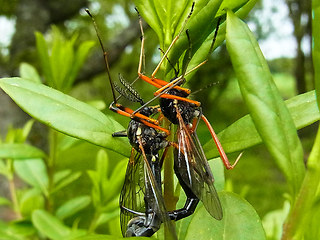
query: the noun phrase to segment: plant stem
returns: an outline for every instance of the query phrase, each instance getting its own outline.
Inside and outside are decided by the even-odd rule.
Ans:
[[[174,151],[173,147],[169,148],[169,149],[164,161],[164,198],[167,209],[169,211],[175,210],[177,201],[178,201],[177,197],[174,194],[174,155],[173,151]],[[174,141],[174,133],[175,133],[174,129],[171,129],[171,133],[168,139],[170,142]],[[170,124],[171,123],[166,123],[166,129]]]
[[[13,204],[13,208],[15,212],[17,219],[21,219],[22,217],[20,211],[17,195],[16,189],[15,186],[14,179],[13,160],[8,160],[8,164],[10,165],[10,171],[12,174],[11,173],[9,177],[8,175],[9,188],[11,199]]]
[[[165,158],[164,163],[164,199],[167,210],[167,211],[171,211],[176,209],[176,206],[178,199],[175,195],[174,182],[174,151],[173,147],[170,147]],[[169,137],[168,138],[169,141],[173,142],[175,137],[174,132],[175,134],[174,127],[171,129],[171,133]],[[165,229],[164,234],[164,239],[171,239],[170,237],[170,233]],[[169,129],[167,128],[171,125],[170,124],[167,120],[165,123],[165,128]]]
[[[95,210],[94,216],[90,224],[88,231],[88,233],[94,233],[95,230],[97,226],[96,227],[98,219],[100,215],[99,211],[97,210]]]
[[[303,234],[308,220],[306,213],[310,211],[313,205],[319,185],[320,181],[320,129],[319,127],[315,142],[307,163],[307,170],[301,188],[294,205],[291,209],[287,220],[283,227],[283,231],[282,240],[286,240],[301,239],[300,234]]]
[[[46,199],[46,208],[50,213],[53,209],[53,200],[51,197],[51,193],[54,188],[54,177],[56,160],[57,150],[57,133],[55,130],[51,129],[49,131],[49,157],[47,160],[48,181],[48,195]]]

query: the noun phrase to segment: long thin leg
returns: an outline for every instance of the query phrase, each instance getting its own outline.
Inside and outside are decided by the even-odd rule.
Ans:
[[[115,105],[117,106],[113,106],[112,103],[109,107],[109,109],[121,115],[128,117],[144,124],[152,128],[157,129],[163,132],[167,135],[171,134],[169,133],[171,132],[167,129],[163,128],[159,126],[159,122],[156,120],[148,117],[144,115],[137,112],[138,113],[133,114],[134,111],[132,109],[121,106],[123,105],[117,104]]]
[[[227,169],[232,169],[235,167],[242,155],[242,153],[238,156],[234,163],[234,164],[231,165],[225,152],[224,151],[222,146],[219,140],[210,123],[204,115],[202,113],[201,118],[205,123],[209,130],[214,141],[219,152],[221,158],[224,164]]]

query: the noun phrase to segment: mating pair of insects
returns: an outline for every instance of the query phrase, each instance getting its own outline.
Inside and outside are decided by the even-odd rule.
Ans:
[[[230,169],[235,166],[240,157],[231,165],[210,123],[202,113],[200,102],[189,99],[190,90],[182,87],[184,77],[204,64],[206,60],[191,70],[185,71],[179,76],[179,72],[174,67],[168,58],[168,53],[183,32],[188,20],[193,13],[194,3],[190,12],[177,36],[173,40],[150,77],[141,73],[144,56],[144,35],[141,18],[138,13],[141,32],[141,48],[138,72],[138,78],[158,88],[155,92],[152,101],[159,97],[160,101],[159,106],[149,106],[150,101],[145,103],[135,89],[120,76],[119,78],[124,88],[118,86],[112,81],[107,60],[107,55],[97,30],[97,34],[104,54],[105,62],[113,96],[113,101],[108,108],[117,113],[131,118],[127,131],[118,132],[113,134],[114,137],[128,136],[132,149],[126,172],[124,184],[120,196],[120,217],[122,233],[124,237],[137,236],[151,236],[160,229],[161,224],[165,225],[171,239],[177,239],[172,220],[177,221],[192,214],[201,199],[207,211],[215,218],[219,220],[223,217],[222,208],[214,184],[214,179],[196,132],[200,119],[204,121],[210,132],[226,168]],[[162,192],[161,169],[167,153],[170,147],[174,147],[174,172],[187,198],[184,207],[170,212],[166,210]],[[175,77],[168,82],[157,78],[155,76],[161,65],[166,59],[175,71]],[[160,126],[159,121],[164,116],[173,124],[177,125],[176,142],[169,141],[170,130]],[[125,97],[132,101],[139,102],[142,106],[135,111],[118,103],[119,97]],[[219,20],[214,35],[209,53],[211,53],[218,32]],[[186,32],[189,42],[189,53],[191,46],[188,30]],[[116,98],[116,90],[121,95]],[[160,115],[158,119],[154,118],[156,114]],[[88,14],[92,17],[88,10]],[[96,30],[96,25],[93,20]]]

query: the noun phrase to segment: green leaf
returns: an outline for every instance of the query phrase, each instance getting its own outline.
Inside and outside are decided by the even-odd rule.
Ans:
[[[11,203],[7,198],[1,197],[0,198],[0,206],[7,205],[11,205]]]
[[[90,204],[91,200],[90,196],[84,195],[83,196],[79,196],[70,200],[66,202],[61,206],[57,209],[56,214],[57,217],[62,220],[66,218],[71,216],[80,211],[86,207]]]
[[[208,56],[209,52],[215,32],[218,16],[221,18],[221,21],[217,37],[215,43],[213,50],[225,40],[225,32],[226,26],[225,22],[226,8],[233,9],[237,15],[244,17],[248,14],[258,0],[246,1],[248,0],[234,0],[232,1],[203,1],[196,2],[195,8],[195,12],[192,16],[186,28],[189,30],[192,46],[192,58],[188,65],[188,70],[192,69],[205,60]],[[188,39],[184,33],[177,42],[169,54],[169,58],[173,65],[175,64],[188,46]],[[188,79],[193,76],[196,71],[194,71],[186,77]],[[171,66],[167,65],[166,73],[171,70]],[[201,2],[201,6],[199,7],[199,2]],[[196,11],[200,9],[200,12]]]
[[[116,237],[112,235],[104,235],[98,234],[95,234],[91,235],[81,237],[73,239],[75,240],[113,240],[124,239],[121,237]],[[147,240],[151,238],[147,237],[149,238],[145,237],[131,237],[131,239],[136,240],[134,239],[139,240],[141,240],[139,239],[144,240],[142,239]],[[128,239],[130,238],[125,238]]]
[[[126,168],[127,164],[127,161],[119,161],[117,165],[116,165],[112,174],[110,177],[110,181],[106,182],[107,181],[103,181],[100,177],[100,182],[103,186],[103,192],[104,200],[106,201],[115,197],[118,196],[119,192],[120,192],[124,181]]]
[[[188,0],[167,1],[151,0],[146,1],[140,0],[135,0],[134,2],[137,8],[144,19],[151,27],[155,31],[158,36],[161,48],[165,49],[164,46],[168,46],[172,40],[175,32],[177,28],[180,28],[182,23],[189,13],[191,9],[192,1]]]
[[[196,2],[194,12],[191,17],[185,29],[189,30],[190,39],[192,46],[192,55],[197,52],[209,35],[214,32],[217,25],[218,19],[215,17],[220,6],[223,0],[214,0],[212,1],[202,1]],[[172,64],[176,64],[185,51],[189,47],[189,42],[186,34],[183,31],[183,33],[172,49],[169,55],[169,58]],[[207,57],[212,40],[213,34],[211,39],[207,41],[207,47],[206,51],[198,51],[202,53],[192,60],[188,65],[188,69],[191,69],[197,65]],[[171,66],[167,65],[167,73]],[[184,18],[187,16],[186,14]],[[178,32],[174,33],[177,34]]]
[[[32,217],[32,221],[35,227],[45,236],[49,237],[50,239],[57,240],[66,239],[65,237],[69,235],[72,231],[66,226],[57,218],[53,216],[49,213],[43,210],[37,210],[33,212]]]
[[[274,83],[266,62],[253,35],[250,31],[246,24],[241,21],[230,11],[228,11],[227,20],[226,42],[233,66],[237,75],[241,92],[244,100],[249,110],[255,126],[269,151],[286,177],[292,190],[293,196],[297,195],[304,176],[305,171],[302,147],[298,137],[294,123],[287,108],[284,103]],[[243,56],[246,56],[245,60]]]
[[[31,120],[27,121],[23,127],[22,131],[22,135],[25,142],[32,128],[34,123],[34,119],[29,119]]]
[[[36,69],[31,65],[23,62],[23,63],[20,64],[19,69],[20,74],[21,78],[23,78],[37,83],[41,83],[41,79]]]
[[[5,176],[6,176],[6,178],[10,179],[11,174],[12,175],[9,165],[5,164],[3,160],[0,159],[0,174],[1,174]]]
[[[215,187],[218,193],[224,189],[225,182],[224,167],[223,163],[220,158],[215,158],[217,159],[212,159],[212,161],[209,161],[209,164],[212,171],[212,173],[214,177],[215,182],[214,183]]]
[[[72,173],[71,169],[63,169],[63,170],[55,172],[53,179],[55,185],[60,181],[67,177],[68,176]]]
[[[93,41],[88,41],[81,43],[81,44],[78,48],[75,54],[74,60],[69,71],[69,73],[66,80],[64,84],[65,85],[64,88],[68,91],[71,87],[73,84],[80,69],[84,63],[90,51],[95,44],[95,42]]]
[[[320,192],[319,194],[320,184],[320,130],[318,129],[317,135],[311,152],[308,159],[307,164],[307,169],[304,180],[301,187],[299,194],[295,202],[291,207],[289,215],[283,227],[283,232],[282,239],[286,240],[293,239],[303,239],[303,235],[309,235],[305,232],[309,230],[313,232],[310,235],[316,234],[320,231],[314,231],[320,211],[319,210],[320,206],[319,201]]]
[[[112,212],[102,213],[99,217],[96,223],[96,225],[97,227],[101,225],[106,223],[112,219],[113,219],[119,216],[119,209],[117,209]]]
[[[240,151],[258,144],[262,143],[261,137],[259,135],[255,127],[250,115],[246,115],[228,127],[218,134],[218,137],[225,151],[228,153]],[[300,129],[313,123],[320,119],[320,115],[319,111],[317,107],[316,99],[314,90],[303,94],[301,94],[290,99],[285,102],[294,121],[296,128]],[[215,146],[213,140],[211,140],[205,144],[203,148],[208,158],[219,156],[218,150],[214,146]]]
[[[94,207],[97,208],[102,204],[102,200],[101,197],[103,193],[101,192],[102,190],[100,187],[99,182],[100,184],[99,179],[100,181],[98,173],[96,171],[88,170],[87,173],[91,181],[93,186],[92,185],[91,194],[92,198]]]
[[[0,239],[3,240],[20,240],[31,239],[33,234],[35,234],[35,230],[31,223],[28,221],[15,221],[9,223],[5,225],[0,222]]]
[[[19,78],[8,78],[0,80],[0,86],[22,109],[41,122],[61,132],[74,137],[79,138],[114,151],[126,156],[130,154],[129,146],[127,139],[113,138],[111,134],[116,131],[124,130],[122,126],[116,122],[110,117],[105,115],[98,110],[88,105],[58,91],[40,84],[36,84]]]
[[[266,239],[262,224],[257,213],[251,205],[239,196],[235,194],[227,192],[222,192],[219,194],[224,214],[223,219],[219,221],[213,218],[208,214],[203,206],[197,208],[196,212],[192,216],[189,226],[186,231],[185,240],[195,240],[193,239],[202,240],[218,239],[221,240],[225,239],[228,240],[255,240],[257,239],[262,240]]]
[[[24,160],[18,161],[14,161],[14,168],[19,177],[32,186],[41,190],[45,196],[48,196],[48,175],[47,177],[46,167],[42,159],[26,159]]]
[[[34,210],[44,208],[44,198],[39,189],[35,188],[30,188],[32,189],[28,189],[21,191],[21,193],[19,195],[19,209],[22,216],[29,219]]]
[[[107,175],[109,171],[109,159],[107,154],[106,151],[101,149],[101,150],[98,151],[96,159],[96,167],[95,167],[101,182],[103,182],[107,181],[108,177]]]
[[[54,87],[52,70],[50,64],[50,60],[48,52],[48,48],[45,40],[43,36],[40,32],[36,32],[35,34],[36,38],[36,44],[38,56],[40,60],[41,68],[46,80],[47,84]]]
[[[55,179],[56,181],[54,189],[52,190],[52,194],[53,193],[59,190],[64,187],[65,187],[78,179],[82,174],[81,172],[76,172],[72,173],[65,177],[60,181],[57,181],[57,179]]]
[[[38,158],[42,158],[46,157],[46,154],[41,150],[37,148],[27,144],[11,143],[13,144],[0,144],[0,158],[17,159],[21,159]]]
[[[318,26],[318,24],[320,20],[320,2],[315,0],[313,0],[312,3],[312,18],[313,16],[312,23],[312,54],[313,64],[315,83],[315,87],[317,95],[317,101],[319,110],[320,108],[320,30]]]
[[[282,226],[289,212],[290,206],[290,204],[287,200],[284,205],[283,209],[280,209],[272,211],[266,214],[263,219],[262,222],[268,239],[273,240],[281,239],[282,231],[283,231]]]

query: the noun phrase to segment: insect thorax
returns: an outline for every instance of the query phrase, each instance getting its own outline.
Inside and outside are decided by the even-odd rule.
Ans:
[[[170,99],[165,98],[161,98],[160,100],[160,104],[161,110],[164,115],[168,120],[174,124],[178,124],[178,120],[176,110],[176,106],[174,105],[177,105],[179,111],[182,117],[185,124],[187,124],[191,123],[194,118],[196,114],[197,107],[190,103],[185,101]],[[188,95],[187,93],[175,89],[171,89],[166,93],[168,94],[186,98]]]
[[[134,120],[131,120],[129,124],[127,132],[130,143],[137,151],[141,152],[139,145],[139,139],[140,137],[141,141],[143,147],[146,154],[157,155],[159,151],[160,150],[164,148],[168,145],[165,134],[159,132],[155,129],[151,127],[149,127],[141,123]]]

